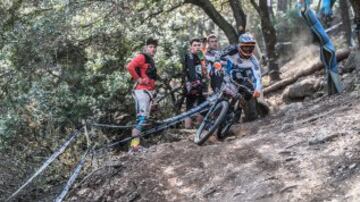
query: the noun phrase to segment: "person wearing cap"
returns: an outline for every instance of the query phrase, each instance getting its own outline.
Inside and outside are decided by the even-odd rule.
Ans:
[[[130,145],[130,152],[135,152],[143,150],[140,143],[140,135],[150,115],[151,108],[151,104],[153,100],[153,96],[155,89],[155,83],[158,77],[156,67],[153,58],[156,52],[156,49],[158,45],[158,41],[150,37],[143,48],[142,52],[138,54],[127,64],[127,68],[135,84],[133,92],[133,96],[135,100],[136,108],[136,122],[135,126],[132,131],[132,138]]]

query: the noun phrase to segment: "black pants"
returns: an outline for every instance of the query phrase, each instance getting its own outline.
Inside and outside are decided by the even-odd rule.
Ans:
[[[222,82],[223,82],[223,75],[217,74],[213,74],[210,79],[210,85],[212,89],[214,92],[218,92],[220,90]]]
[[[186,98],[186,109],[187,111],[195,107],[196,106],[200,105],[202,103],[206,100],[205,95],[204,97],[201,93],[200,95],[187,95]]]

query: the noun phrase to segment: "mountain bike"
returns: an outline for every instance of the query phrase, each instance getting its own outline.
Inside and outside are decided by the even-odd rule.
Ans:
[[[216,135],[221,139],[225,137],[228,133],[232,125],[236,122],[240,120],[242,107],[246,101],[252,97],[253,91],[251,82],[248,81],[243,84],[231,83],[237,87],[231,91],[234,91],[229,94],[228,85],[224,82],[219,92],[210,97],[208,100],[210,104],[210,107],[202,122],[197,130],[195,135],[194,142],[199,145],[202,145],[210,136],[216,132]]]

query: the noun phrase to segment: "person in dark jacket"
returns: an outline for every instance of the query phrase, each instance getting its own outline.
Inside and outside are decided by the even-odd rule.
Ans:
[[[206,90],[206,86],[207,72],[203,55],[201,51],[201,43],[200,39],[195,38],[190,41],[190,52],[185,55],[184,65],[185,77],[186,83],[185,81],[186,101],[186,110],[189,110],[194,107],[200,104],[206,100],[204,93]],[[192,119],[188,117],[185,121],[185,128],[192,128]],[[197,122],[201,122],[203,117],[199,114],[197,117]]]

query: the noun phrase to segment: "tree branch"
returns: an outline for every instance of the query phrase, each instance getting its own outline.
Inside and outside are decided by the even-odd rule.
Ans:
[[[245,32],[246,24],[246,17],[247,17],[242,8],[241,2],[238,0],[229,0],[230,6],[233,12],[236,23],[236,31],[240,34],[244,32]]]
[[[250,0],[250,2],[253,6],[256,11],[260,14],[261,13],[259,5],[256,4],[255,0]]]
[[[148,20],[161,14],[165,12],[165,13],[169,13],[178,8],[184,5],[184,3],[182,2],[178,4],[166,10],[165,10],[162,8],[158,11],[150,14],[141,21],[141,23],[143,23]]]
[[[203,9],[206,14],[210,17],[219,28],[223,30],[230,43],[235,44],[233,43],[237,43],[237,34],[235,30],[231,25],[231,24],[227,22],[223,16],[216,10],[212,3],[208,0],[185,0],[184,3],[192,4],[197,6]]]

